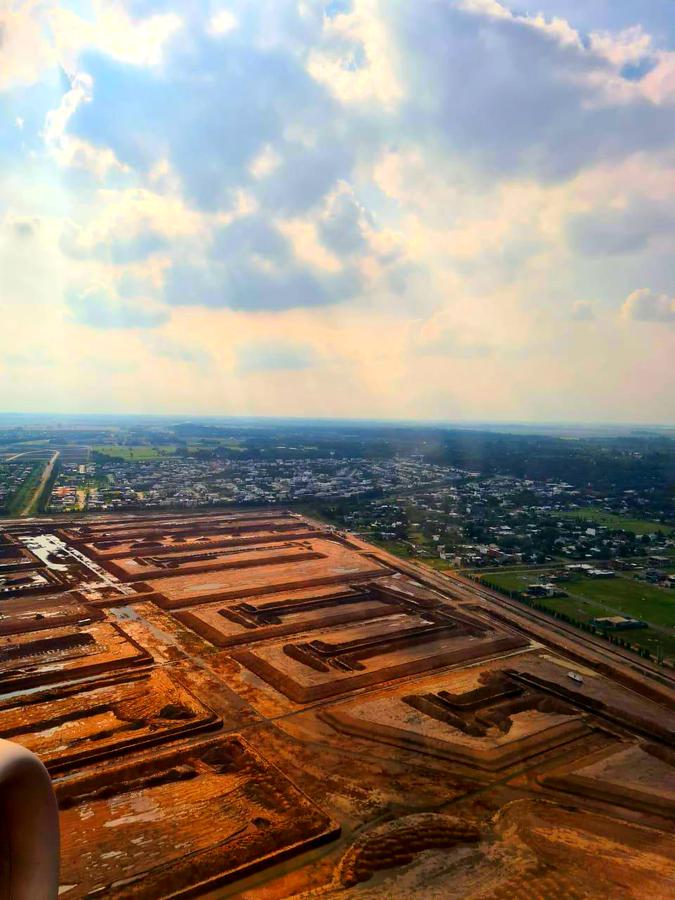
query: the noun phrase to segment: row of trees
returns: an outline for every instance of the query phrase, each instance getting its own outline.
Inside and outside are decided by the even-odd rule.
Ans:
[[[580,629],[584,631],[600,637],[615,645],[636,653],[643,658],[651,660],[653,657],[648,648],[641,647],[633,644],[623,638],[611,633],[608,629],[599,628],[589,623],[575,618],[566,613],[552,609],[544,604],[529,597],[522,592],[506,589],[484,578],[479,579],[472,576],[486,586],[511,598],[523,603],[527,606]]]

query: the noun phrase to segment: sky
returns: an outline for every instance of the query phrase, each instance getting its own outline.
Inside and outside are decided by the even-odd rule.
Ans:
[[[395,419],[675,423],[675,4],[668,0],[287,0],[0,0],[0,410],[27,412],[90,412],[355,417]]]

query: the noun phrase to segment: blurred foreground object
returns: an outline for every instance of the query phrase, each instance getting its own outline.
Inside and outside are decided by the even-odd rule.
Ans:
[[[0,898],[10,900],[51,900],[58,895],[59,861],[59,832],[58,809],[49,774],[38,757],[20,745],[0,739]]]

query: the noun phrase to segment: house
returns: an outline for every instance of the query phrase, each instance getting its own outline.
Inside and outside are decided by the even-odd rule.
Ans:
[[[611,630],[630,629],[643,628],[647,627],[647,623],[641,620],[629,617],[618,615],[612,616],[598,617],[591,620],[591,624],[596,627],[606,630]]]
[[[651,568],[645,569],[644,577],[646,581],[653,583],[657,583],[661,581],[666,577],[666,573],[659,569]]]
[[[555,584],[548,582],[550,583],[534,584],[528,585],[526,592],[527,595],[531,597],[543,597],[566,596]]]

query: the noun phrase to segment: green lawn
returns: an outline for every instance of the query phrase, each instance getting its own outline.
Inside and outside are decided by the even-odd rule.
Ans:
[[[522,571],[516,572],[504,571],[497,573],[490,573],[484,576],[485,580],[507,591],[524,591],[529,584],[536,583],[540,574],[542,574],[541,570],[535,570],[533,571]]]
[[[587,622],[596,617],[611,615],[616,613],[639,618],[655,626],[644,629],[618,631],[619,636],[656,654],[657,644],[661,644],[665,657],[675,658],[675,592],[653,586],[630,577],[618,575],[610,579],[594,579],[583,576],[576,576],[565,582],[560,582],[560,588],[570,595],[562,598],[543,598],[537,601],[552,611],[563,612],[580,621]],[[505,571],[484,576],[485,580],[507,591],[524,591],[529,584],[536,582],[538,573],[534,571],[517,573]]]
[[[405,559],[416,558],[411,549],[408,545],[400,541],[379,539],[366,534],[364,539],[373,544],[382,548],[392,554]]]
[[[660,625],[675,628],[675,590],[663,589],[633,578],[617,576],[611,579],[600,579],[596,580],[584,577],[569,582],[562,587],[571,593],[578,594],[589,600],[596,601],[618,610],[627,615]]]
[[[28,499],[38,486],[46,461],[35,462],[30,473],[17,490],[9,500],[5,514],[6,516],[10,517],[19,515],[26,503]]]
[[[660,530],[667,534],[673,532],[673,527],[662,523],[641,519],[636,519],[617,515],[596,507],[588,507],[579,509],[553,513],[553,517],[564,518],[575,518],[598,524],[613,529],[620,529],[632,532],[639,535],[656,532]]]
[[[612,610],[659,625],[675,628],[675,590],[662,589],[636,579],[617,575],[613,578],[603,579],[595,579],[584,576],[576,576],[568,581],[560,582],[560,589],[570,594]],[[504,589],[514,591],[524,591],[528,585],[537,581],[537,572],[514,573],[504,572],[487,575],[486,580]]]
[[[438,571],[444,571],[453,570],[456,568],[450,560],[446,559],[442,559],[439,557],[434,557],[432,558],[420,558],[420,562]]]
[[[141,461],[161,458],[173,455],[176,449],[175,445],[170,445],[155,447],[144,445],[100,445],[92,448],[96,452],[111,457],[131,461]]]

